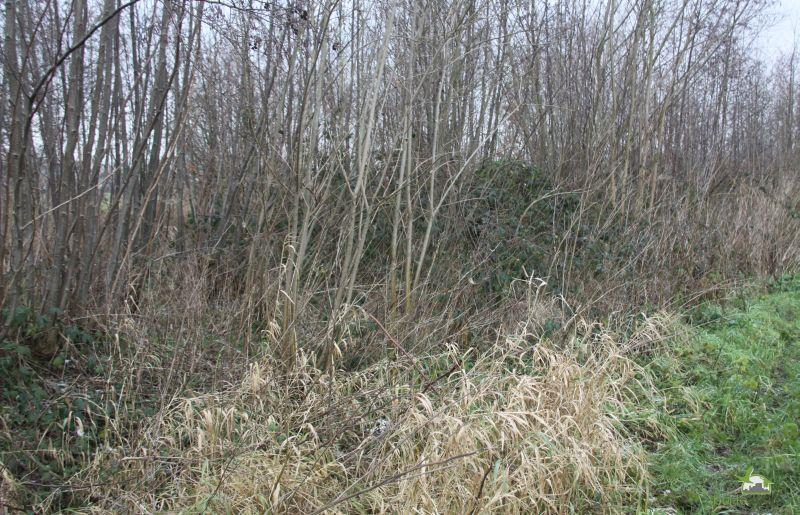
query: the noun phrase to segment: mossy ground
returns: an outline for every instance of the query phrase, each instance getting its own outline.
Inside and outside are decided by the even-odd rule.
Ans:
[[[670,341],[665,350],[646,357],[647,367],[663,394],[665,410],[656,415],[670,437],[654,445],[651,463],[652,487],[657,506],[686,513],[800,513],[800,433],[797,428],[800,417],[800,279],[783,280],[773,287],[771,293],[753,298],[740,297],[724,305],[702,305],[691,313],[688,334]],[[750,469],[773,482],[772,494],[759,496],[741,494],[739,479]]]

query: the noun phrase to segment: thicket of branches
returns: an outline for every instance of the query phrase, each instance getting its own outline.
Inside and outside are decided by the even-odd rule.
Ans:
[[[645,447],[658,447],[661,418],[632,416],[629,406],[668,405],[631,357],[680,340],[680,324],[670,316],[648,316],[669,304],[690,303],[733,281],[797,271],[800,258],[799,103],[795,52],[765,64],[751,46],[767,19],[765,0],[279,0],[5,0],[0,16],[3,28],[0,127],[0,508],[46,511],[87,508],[115,511],[387,511],[591,511],[650,502]]]
[[[760,0],[608,0],[604,2],[487,0],[267,2],[6,0],[3,13],[3,83],[0,110],[2,280],[0,290],[7,335],[15,313],[23,306],[39,313],[110,314],[136,304],[142,291],[191,259],[210,296],[237,299],[235,326],[246,340],[255,328],[269,327],[288,365],[301,345],[313,345],[299,334],[313,318],[324,364],[332,362],[346,315],[371,298],[395,332],[444,291],[452,304],[469,302],[452,291],[475,291],[473,271],[493,250],[462,251],[469,236],[481,243],[493,212],[477,213],[475,205],[505,180],[506,164],[523,162],[553,183],[551,196],[569,195],[577,201],[542,270],[526,271],[547,278],[565,294],[595,302],[618,294],[626,301],[661,302],[707,278],[722,279],[741,273],[776,273],[797,262],[796,181],[798,118],[796,55],[783,56],[770,70],[750,50],[766,4]],[[574,261],[579,249],[602,237],[609,254],[604,272],[589,274]]]

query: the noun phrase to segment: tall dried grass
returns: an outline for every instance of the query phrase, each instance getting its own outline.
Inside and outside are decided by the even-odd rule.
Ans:
[[[84,480],[116,462],[119,468],[113,481],[93,487],[97,510],[114,510],[254,513],[273,512],[396,512],[521,513],[610,512],[644,503],[645,453],[625,424],[626,403],[653,392],[646,375],[626,354],[664,336],[668,323],[659,319],[647,320],[627,339],[594,325],[578,323],[573,337],[541,338],[532,317],[543,309],[534,297],[516,321],[507,321],[505,333],[483,353],[449,344],[444,351],[414,358],[383,359],[358,372],[320,373],[312,357],[301,353],[296,369],[287,376],[277,360],[265,359],[251,364],[243,379],[223,392],[176,400],[161,412],[134,451],[109,448],[99,451]]]

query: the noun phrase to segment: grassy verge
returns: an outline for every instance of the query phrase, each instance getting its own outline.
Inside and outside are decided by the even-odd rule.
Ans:
[[[665,350],[649,356],[646,368],[663,394],[665,410],[656,417],[670,436],[653,450],[651,461],[652,484],[657,505],[670,512],[701,513],[748,513],[753,512],[800,513],[800,434],[797,429],[800,418],[800,280],[782,282],[771,293],[755,298],[739,298],[725,306],[705,305],[692,312],[692,326],[683,337],[674,338]],[[764,496],[742,495],[739,479],[751,470],[773,482],[773,493]]]
[[[800,513],[800,344],[800,278],[778,283],[769,294],[740,296],[722,305],[706,303],[688,314],[688,323],[667,314],[631,319],[626,329],[581,321],[557,331],[551,326],[558,301],[529,290],[510,310],[496,342],[480,349],[449,344],[415,357],[383,358],[356,370],[322,373],[311,355],[300,354],[297,366],[290,374],[268,356],[255,361],[226,386],[160,383],[162,364],[173,361],[174,345],[157,345],[159,336],[129,329],[132,355],[117,351],[131,365],[127,376],[114,363],[84,364],[68,353],[60,367],[42,365],[22,379],[23,365],[36,362],[19,346],[5,348],[0,435],[0,498],[8,507],[23,506],[39,513],[87,507],[104,512],[355,513],[416,511],[422,513]],[[739,479],[750,469],[773,482],[774,493],[765,497],[741,495]],[[173,367],[192,378],[210,377],[203,348],[193,349],[197,362]],[[80,393],[73,386],[92,373],[106,387]],[[54,369],[60,370],[59,384],[32,397],[36,384],[49,385]],[[74,368],[86,369],[80,377],[67,374]],[[161,390],[180,394],[144,396]]]

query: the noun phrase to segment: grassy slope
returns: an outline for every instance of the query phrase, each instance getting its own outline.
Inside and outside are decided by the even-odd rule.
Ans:
[[[254,366],[237,389],[183,400],[159,417],[158,440],[138,447],[107,448],[93,457],[92,466],[69,481],[108,485],[96,492],[100,511],[146,506],[166,510],[308,512],[332,503],[342,512],[415,509],[428,513],[479,510],[486,512],[628,512],[643,508],[647,497],[653,513],[800,513],[800,280],[782,281],[769,295],[736,298],[722,307],[709,303],[690,314],[691,323],[671,337],[674,317],[644,319],[626,343],[617,332],[590,332],[566,345],[554,345],[527,330],[504,337],[482,357],[453,348],[438,356],[419,357],[418,368],[402,360],[384,360],[365,370],[340,374],[335,382],[315,379],[313,368],[301,368],[292,388],[277,388],[268,362]],[[738,480],[750,467],[774,483],[772,496],[742,496]],[[640,442],[650,447],[650,492],[644,497],[641,487],[646,460]],[[175,458],[177,466],[141,459],[118,461],[121,455],[140,458],[158,453]],[[392,421],[388,434],[376,438],[369,435],[380,416]],[[51,501],[50,509],[88,502],[75,496]],[[422,474],[405,473],[423,462],[443,464]],[[631,362],[629,349],[656,349],[638,356],[639,366]],[[32,503],[33,493],[13,497],[17,505]],[[616,423],[640,426],[639,439]],[[363,493],[335,505],[342,491]],[[341,416],[340,405],[352,416]],[[0,463],[9,463],[5,452]]]
[[[654,450],[651,469],[656,505],[676,509],[686,513],[745,512],[800,513],[800,435],[797,430],[800,419],[800,280],[783,282],[772,294],[749,300],[741,298],[726,307],[704,306],[697,310],[689,337],[676,339],[666,351],[650,357],[648,367],[665,397],[666,411],[658,416],[671,436]],[[738,477],[745,475],[750,467],[773,482],[773,493],[768,496],[744,496],[738,490]]]

